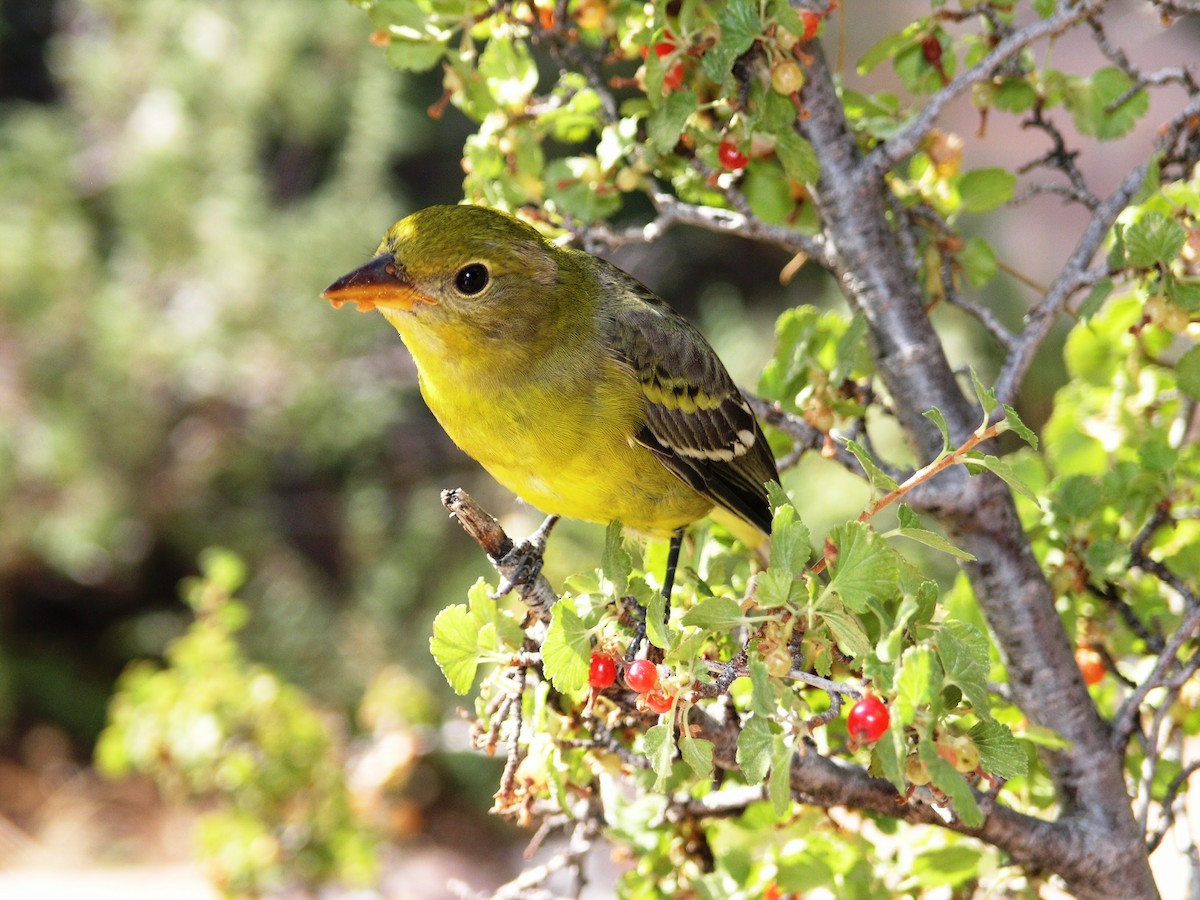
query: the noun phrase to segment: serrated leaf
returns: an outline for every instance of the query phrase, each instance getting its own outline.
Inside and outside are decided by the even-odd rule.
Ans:
[[[435,618],[430,643],[430,650],[452,689],[459,695],[464,695],[472,688],[479,661],[476,623],[464,604],[456,604],[442,610]]]
[[[747,719],[742,728],[737,741],[736,761],[749,785],[760,784],[766,776],[770,766],[773,736],[770,730],[767,718],[755,715]]]
[[[935,424],[943,438],[943,452],[947,451],[950,446],[950,438],[948,425],[942,412],[938,408],[934,407],[921,414]]]
[[[751,709],[755,714],[768,718],[777,712],[777,699],[775,683],[770,679],[764,662],[759,657],[752,657],[749,664],[749,670],[752,688],[751,701]]]
[[[679,747],[682,757],[701,781],[707,781],[712,778],[714,747],[713,742],[703,739],[698,739],[688,736],[682,736],[679,741]]]
[[[764,609],[771,609],[786,605],[797,588],[797,581],[787,570],[775,568],[758,573],[755,577],[756,590],[755,599],[759,606]]]
[[[786,739],[781,735],[775,735],[771,755],[771,770],[768,782],[768,795],[772,802],[777,817],[783,817],[791,808],[791,799],[790,771],[793,752]]]
[[[1157,212],[1149,212],[1125,229],[1126,263],[1137,268],[1147,268],[1160,264],[1169,264],[1177,258],[1187,238],[1186,231],[1179,223]]]
[[[786,175],[795,181],[805,184],[816,183],[820,174],[820,164],[812,145],[791,130],[775,134],[775,151]]]
[[[716,18],[721,33],[715,45],[706,51],[701,59],[704,74],[714,83],[721,84],[730,73],[737,58],[747,51],[758,36],[761,29],[758,3],[753,0],[731,0],[720,5]]]
[[[898,483],[882,470],[867,451],[863,447],[853,440],[846,440],[847,448],[856,458],[864,470],[866,476],[874,491],[885,492],[898,488]]]
[[[789,504],[777,507],[774,515],[771,530],[769,568],[782,570],[792,577],[798,576],[804,569],[811,555],[810,535],[807,527],[800,521],[793,506]]]
[[[835,593],[854,612],[865,612],[872,597],[887,598],[897,593],[898,570],[894,553],[880,536],[865,523],[851,522],[836,527],[829,532],[828,540],[836,547],[836,553],[829,567],[831,578],[824,591]]]
[[[681,622],[685,625],[715,631],[730,631],[742,621],[743,614],[739,605],[730,598],[721,596],[705,599],[688,611]]]
[[[976,713],[982,718],[990,718],[990,711],[986,678],[990,669],[988,638],[972,625],[950,619],[942,624],[933,640],[946,680],[959,688]]]
[[[543,670],[546,676],[557,690],[566,694],[573,694],[583,690],[587,681],[591,649],[591,641],[588,633],[569,598],[562,598],[553,607],[550,624],[542,647]]]
[[[909,648],[901,657],[899,673],[896,679],[896,691],[895,708],[899,721],[904,725],[911,725],[915,719],[916,712],[929,704],[936,693],[941,688],[942,680],[941,673],[933,652],[929,647],[921,645]]]
[[[974,170],[963,174],[958,182],[957,188],[963,211],[973,213],[979,213],[992,210],[1006,203],[1012,198],[1017,179],[1016,175],[1003,168],[996,167]]]
[[[676,750],[673,726],[668,724],[660,724],[652,727],[645,732],[643,740],[644,751],[653,771],[657,775],[656,790],[660,788],[662,784],[670,775]]]
[[[980,762],[983,770],[998,778],[1009,779],[1027,774],[1028,760],[1025,750],[1007,726],[993,720],[978,722],[968,733],[974,742],[980,753]]]
[[[524,632],[519,623],[501,609],[491,595],[491,587],[480,577],[468,591],[468,601],[472,617],[480,633],[486,626],[492,629],[494,649],[498,649],[502,645],[512,648],[519,646],[525,637]],[[485,646],[480,638],[476,644],[481,647]]]
[[[601,570],[605,578],[611,583],[613,595],[619,598],[628,592],[629,576],[632,570],[632,558],[624,545],[622,524],[618,521],[614,521],[606,528],[604,549],[601,558]]]
[[[922,739],[919,745],[919,757],[928,769],[933,784],[950,798],[954,811],[962,824],[969,828],[978,828],[983,824],[984,816],[967,781],[954,767],[939,756],[935,745],[927,739]]]
[[[1008,429],[1016,434],[1034,449],[1038,448],[1038,438],[1036,434],[1024,424],[1015,410],[1010,406],[1005,404],[1003,408]]]
[[[663,650],[669,650],[671,646],[670,635],[665,621],[666,615],[666,598],[660,591],[656,591],[650,598],[646,608],[646,632],[647,638],[653,646]]]

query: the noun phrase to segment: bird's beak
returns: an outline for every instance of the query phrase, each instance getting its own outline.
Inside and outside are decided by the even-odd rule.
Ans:
[[[360,312],[368,312],[379,306],[409,310],[419,304],[431,301],[414,288],[403,265],[397,261],[393,254],[382,254],[361,267],[338,279],[322,292],[321,296],[329,300],[336,309],[346,302],[355,302]]]

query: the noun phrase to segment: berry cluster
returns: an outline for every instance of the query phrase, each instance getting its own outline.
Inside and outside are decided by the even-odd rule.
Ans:
[[[674,704],[674,695],[663,689],[659,684],[659,674],[658,667],[647,659],[637,659],[628,663],[625,669],[625,682],[629,689],[642,696],[645,707],[658,714],[668,712]],[[602,691],[610,687],[615,683],[618,671],[618,661],[613,655],[602,651],[596,651],[591,655],[588,683],[595,690]]]

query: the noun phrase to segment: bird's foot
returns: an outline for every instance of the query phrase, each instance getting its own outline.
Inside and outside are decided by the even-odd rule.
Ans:
[[[499,599],[515,589],[531,584],[537,580],[544,563],[544,553],[550,532],[559,519],[555,514],[547,517],[535,532],[525,539],[514,544],[511,550],[495,563],[497,569],[501,574],[501,581],[498,590],[492,594],[492,599]]]

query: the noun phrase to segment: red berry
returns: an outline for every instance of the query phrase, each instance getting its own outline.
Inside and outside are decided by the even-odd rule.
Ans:
[[[804,30],[800,40],[807,42],[816,35],[821,19],[819,15],[810,11],[800,11],[800,17],[804,26]]]
[[[1101,655],[1094,649],[1085,645],[1076,649],[1075,654],[1076,661],[1086,685],[1091,686],[1096,684],[1104,679],[1106,672]]]
[[[656,688],[644,694],[644,700],[647,707],[652,711],[659,714],[666,713],[672,708],[674,701],[674,697],[664,691],[660,688]]]
[[[850,711],[847,722],[848,732],[855,740],[866,743],[877,741],[889,727],[890,717],[887,707],[878,697],[868,696],[856,703]]]
[[[738,170],[744,168],[748,162],[748,157],[738,149],[732,141],[724,140],[718,146],[718,160],[723,168],[730,171]]]
[[[615,681],[617,673],[617,667],[615,659],[607,653],[595,652],[591,657],[588,680],[589,684],[594,688],[602,690],[612,685]]]
[[[630,689],[638,693],[647,693],[655,687],[658,681],[658,671],[656,665],[648,660],[638,659],[630,663],[625,674],[625,679]]]
[[[684,79],[684,67],[682,61],[677,61],[669,68],[664,75],[663,85],[667,93],[677,90],[682,86]]]
[[[660,59],[668,55],[676,50],[677,46],[674,41],[674,35],[668,30],[666,30],[662,39],[654,43],[653,48],[656,54]],[[647,57],[650,49],[644,46],[641,50],[641,55],[644,60]]]

